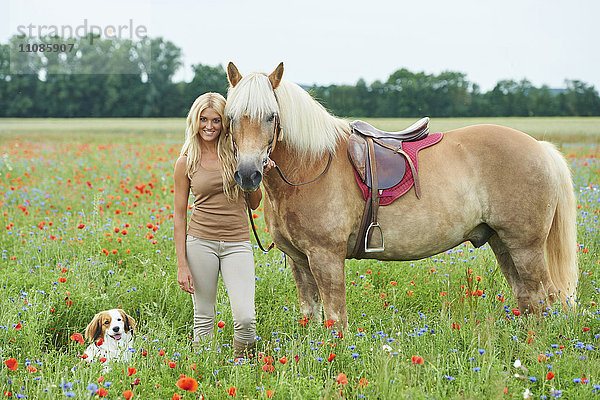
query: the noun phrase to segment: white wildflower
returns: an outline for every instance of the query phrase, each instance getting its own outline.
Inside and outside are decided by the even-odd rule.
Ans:
[[[513,363],[515,364],[513,364],[515,368],[520,368],[522,365],[520,359],[518,359]]]

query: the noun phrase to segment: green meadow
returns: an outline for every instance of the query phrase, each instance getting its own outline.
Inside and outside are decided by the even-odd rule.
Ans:
[[[432,119],[431,131],[443,131],[479,122],[507,125],[558,145],[571,166],[577,200],[579,282],[577,311],[565,311],[558,303],[536,316],[524,316],[520,311],[488,245],[476,249],[466,244],[426,259],[409,262],[345,261],[349,327],[343,333],[300,315],[293,275],[282,253],[277,248],[266,255],[255,246],[258,358],[236,363],[232,356],[233,327],[227,293],[220,284],[213,341],[198,350],[191,349],[192,300],[177,284],[173,229],[173,167],[184,138],[185,120],[181,119],[0,119],[0,389],[0,397],[35,399],[93,398],[174,399],[266,399],[575,399],[600,397],[600,319],[600,221],[600,118],[518,118]],[[74,333],[82,334],[96,312],[120,306],[138,322],[131,363],[86,363],[80,356],[87,347],[72,339]],[[367,119],[383,130],[400,130],[415,122],[411,119]],[[260,207],[254,220],[263,242],[271,243]],[[179,384],[182,374],[196,381],[198,388]],[[226,323],[222,329],[215,326],[220,319]]]

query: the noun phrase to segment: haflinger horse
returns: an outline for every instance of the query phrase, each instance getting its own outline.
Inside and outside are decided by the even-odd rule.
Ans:
[[[379,208],[380,225],[386,240],[385,252],[364,254],[364,258],[404,261],[422,259],[445,251],[467,241],[480,245],[489,243],[508,282],[521,311],[534,313],[560,299],[563,305],[574,304],[578,273],[576,254],[576,203],[570,171],[564,158],[552,144],[537,140],[519,131],[495,125],[474,125],[446,132],[439,143],[419,153],[420,200],[410,192],[389,205]],[[345,329],[348,323],[345,287],[345,262],[354,248],[365,203],[346,153],[350,129],[349,122],[333,116],[298,85],[283,79],[283,62],[270,74],[254,72],[242,77],[235,65],[229,62],[227,71],[230,84],[225,113],[228,120],[237,160],[235,180],[244,191],[256,190],[262,181],[265,191],[264,208],[267,227],[276,245],[290,258],[302,313],[321,321],[321,312]],[[291,182],[315,181],[304,186],[290,186],[272,170],[262,175],[267,156],[271,158]]]

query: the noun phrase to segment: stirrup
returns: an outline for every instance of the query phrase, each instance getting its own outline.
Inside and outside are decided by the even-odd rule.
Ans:
[[[371,223],[367,229],[364,238],[365,236],[365,241],[364,252],[367,253],[383,252],[385,247],[383,233],[379,223],[375,222],[376,223]],[[368,247],[369,235],[370,231],[374,228],[379,229],[379,233],[381,238],[381,247]]]

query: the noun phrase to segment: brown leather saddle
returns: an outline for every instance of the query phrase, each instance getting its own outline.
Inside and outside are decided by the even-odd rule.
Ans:
[[[348,155],[352,164],[362,180],[371,192],[371,201],[366,202],[356,244],[351,255],[352,258],[358,258],[362,252],[366,253],[381,252],[385,250],[383,233],[377,219],[377,213],[379,205],[379,196],[382,190],[394,187],[402,180],[406,172],[406,163],[410,167],[414,181],[416,197],[420,199],[420,188],[417,172],[412,161],[402,148],[403,142],[417,141],[426,138],[429,133],[429,118],[425,117],[404,130],[396,132],[388,132],[380,130],[363,121],[358,120],[351,123],[352,133],[349,138],[348,147]],[[369,246],[374,231],[379,231],[381,246]],[[369,219],[371,223],[367,226]]]

